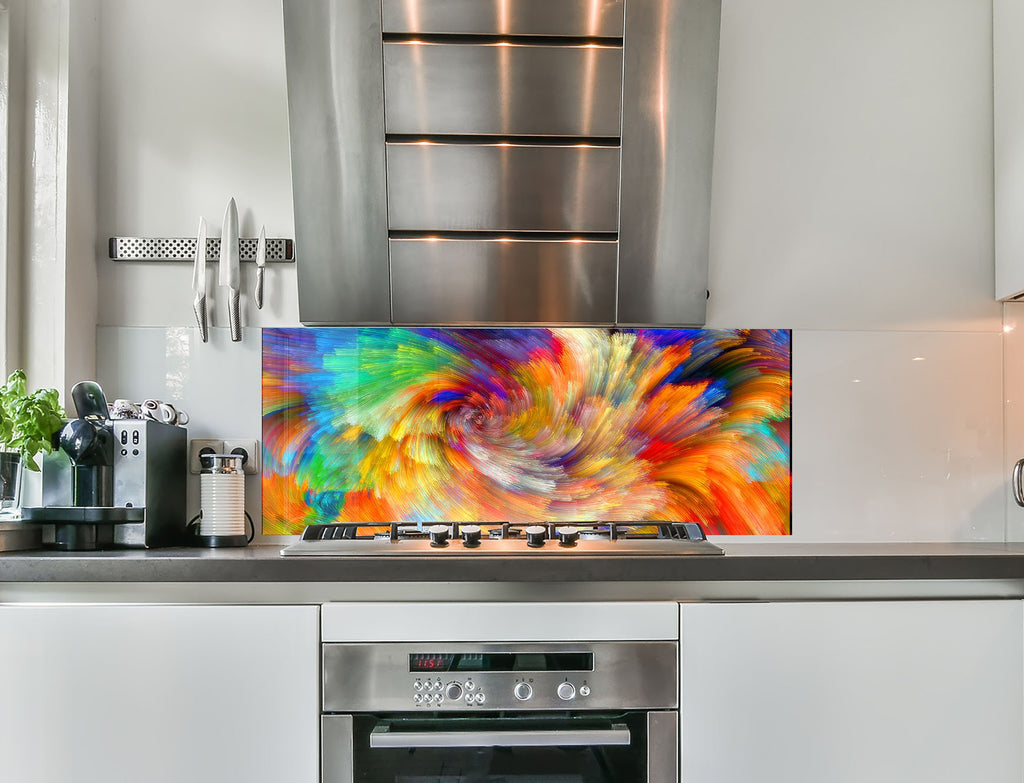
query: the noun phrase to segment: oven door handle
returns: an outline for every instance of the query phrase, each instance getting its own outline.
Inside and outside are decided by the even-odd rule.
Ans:
[[[613,724],[607,729],[573,729],[542,731],[534,730],[478,731],[392,731],[389,724],[381,723],[373,728],[369,737],[370,748],[430,748],[453,747],[536,747],[629,745],[631,741],[630,729],[624,724]]]

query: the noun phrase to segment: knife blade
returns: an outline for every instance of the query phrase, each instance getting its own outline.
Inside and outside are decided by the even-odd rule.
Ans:
[[[195,294],[193,302],[193,306],[202,342],[208,342],[208,323],[206,301],[206,253],[207,225],[204,217],[200,217],[193,273],[192,287]]]
[[[256,265],[256,279],[254,295],[254,299],[257,309],[262,309],[263,303],[265,266],[266,260],[266,237],[265,226],[261,226],[260,233],[258,238],[255,261]]]
[[[235,200],[231,198],[228,203],[223,221],[219,265],[219,284],[229,289],[229,322],[232,342],[241,341],[241,332],[239,307],[240,301],[240,273],[239,269],[240,255],[238,233],[238,218]]]

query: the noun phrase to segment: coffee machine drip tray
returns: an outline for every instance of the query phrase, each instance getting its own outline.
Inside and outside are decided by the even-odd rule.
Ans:
[[[114,544],[114,524],[137,523],[145,521],[145,507],[75,506],[46,506],[41,507],[22,507],[21,512],[22,522],[54,525],[54,545],[57,549],[81,551],[105,548]]]
[[[27,522],[51,524],[115,524],[145,521],[145,509],[134,507],[78,506],[55,506],[53,507],[25,507],[21,509],[22,521]]]

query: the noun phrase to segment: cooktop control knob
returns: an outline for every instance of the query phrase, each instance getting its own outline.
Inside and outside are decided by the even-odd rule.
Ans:
[[[547,531],[545,527],[541,525],[532,525],[525,528],[525,532],[527,540],[527,545],[534,548],[543,546],[547,535]]]
[[[562,682],[557,687],[556,691],[558,698],[564,701],[570,701],[575,698],[576,690],[573,684],[569,682]]]
[[[461,532],[463,538],[464,546],[472,548],[480,545],[481,537],[481,528],[477,525],[471,525],[462,525]]]
[[[457,682],[449,682],[445,689],[445,698],[451,701],[457,701],[462,697],[463,691],[462,685]]]
[[[530,684],[525,682],[519,682],[514,687],[513,692],[516,699],[520,701],[527,701],[533,696],[533,690]]]
[[[448,545],[449,530],[448,526],[439,524],[428,527],[428,532],[430,540],[431,547],[444,547]]]
[[[568,547],[574,546],[579,538],[579,529],[573,526],[565,526],[557,528],[556,532],[559,539],[559,545]]]

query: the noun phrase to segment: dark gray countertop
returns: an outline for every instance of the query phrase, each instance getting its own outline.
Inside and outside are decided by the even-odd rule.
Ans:
[[[230,582],[321,583],[325,582],[506,583],[537,582],[725,582],[911,580],[1024,580],[1024,543],[930,543],[824,544],[802,543],[718,543],[725,551],[724,556],[537,556],[529,554],[499,557],[478,554],[438,557],[367,556],[345,557],[280,557],[280,543],[235,549],[205,549],[175,548],[143,551],[61,552],[44,549],[0,554],[0,583],[93,582],[121,583]]]

